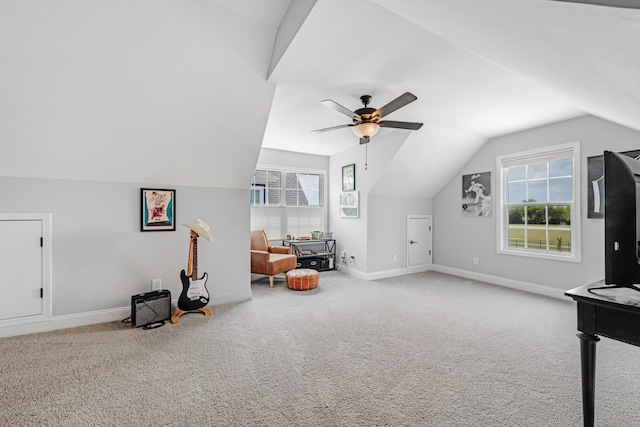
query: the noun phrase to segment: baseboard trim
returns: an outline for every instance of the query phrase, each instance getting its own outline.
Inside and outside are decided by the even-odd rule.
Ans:
[[[109,309],[89,312],[57,316],[53,316],[51,319],[40,322],[9,326],[0,328],[0,337],[5,337],[51,331],[55,330],[106,322],[121,320],[129,316],[131,312],[131,307],[123,307],[119,308]]]
[[[443,273],[466,278],[485,282],[518,290],[537,294],[564,300],[566,300],[563,290],[521,281],[480,273],[439,265],[433,265],[432,270]]]
[[[130,316],[131,312],[131,306],[123,307],[57,316],[54,316],[49,319],[43,319],[39,321],[31,321],[28,323],[8,325],[4,327],[0,326],[0,338],[21,335],[50,331],[94,324],[121,320]],[[212,295],[210,305],[214,306],[234,302],[241,302],[252,298],[251,290],[249,288],[248,292],[240,293],[228,293],[216,295]],[[172,299],[172,312],[177,308],[177,299]]]
[[[429,271],[433,269],[431,264],[425,265],[381,271],[378,272],[366,273],[347,267],[341,266],[340,270],[359,279],[366,280],[376,280],[393,277]]]
[[[434,264],[431,264],[423,266],[397,269],[371,273],[367,273],[344,266],[340,266],[340,270],[350,275],[363,280],[375,280],[417,273],[427,271],[435,271],[456,276],[485,282],[509,288],[559,299],[566,300],[563,290],[521,281],[480,273]]]

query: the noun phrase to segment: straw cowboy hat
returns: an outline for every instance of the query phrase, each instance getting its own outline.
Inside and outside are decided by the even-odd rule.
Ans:
[[[212,236],[209,225],[200,219],[196,218],[193,222],[189,223],[184,223],[182,224],[196,233],[200,236],[205,238],[211,242],[212,240]]]

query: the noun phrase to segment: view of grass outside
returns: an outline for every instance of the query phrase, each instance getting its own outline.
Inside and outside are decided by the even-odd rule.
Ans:
[[[564,252],[571,252],[571,227],[568,225],[548,225],[549,250]],[[545,225],[535,225],[527,225],[527,243],[526,247],[531,250],[547,250],[547,233]],[[510,224],[508,232],[510,248],[525,248],[525,225]]]
[[[571,253],[571,236],[570,207],[566,205],[547,206],[543,205],[522,205],[509,207],[509,228],[508,232],[509,242],[508,247],[513,248],[532,250],[566,252]]]

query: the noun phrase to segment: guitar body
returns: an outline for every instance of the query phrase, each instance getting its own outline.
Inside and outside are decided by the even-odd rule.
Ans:
[[[185,311],[192,311],[200,309],[206,306],[209,302],[210,297],[206,287],[206,283],[208,276],[205,272],[200,279],[194,279],[192,276],[188,276],[184,269],[182,270],[180,275],[183,288],[178,300],[178,309]]]

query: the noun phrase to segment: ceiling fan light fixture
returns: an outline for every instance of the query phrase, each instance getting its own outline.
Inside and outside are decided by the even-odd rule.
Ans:
[[[379,131],[380,125],[376,123],[370,122],[364,122],[366,123],[361,123],[355,126],[353,126],[353,130],[354,134],[360,138],[369,138],[373,136]]]

